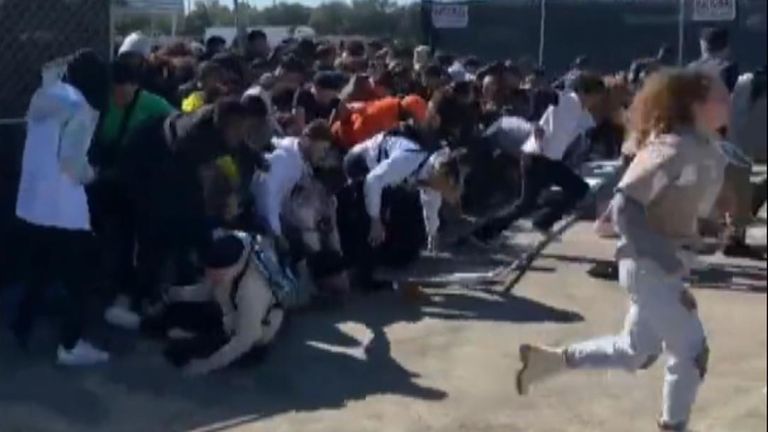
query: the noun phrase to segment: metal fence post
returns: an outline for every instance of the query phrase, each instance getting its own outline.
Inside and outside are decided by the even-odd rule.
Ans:
[[[541,4],[540,23],[540,30],[539,53],[539,66],[543,66],[544,64],[545,41],[546,37],[546,0],[540,0]]]
[[[684,62],[685,36],[686,13],[685,0],[679,0],[678,40],[678,66],[682,67]]]

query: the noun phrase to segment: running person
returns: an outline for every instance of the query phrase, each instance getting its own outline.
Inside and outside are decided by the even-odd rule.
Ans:
[[[658,429],[665,431],[682,431],[686,429],[699,386],[706,375],[709,353],[705,331],[698,315],[696,301],[684,285],[683,278],[688,272],[684,259],[685,249],[697,240],[697,218],[708,213],[721,186],[725,161],[717,146],[717,130],[727,124],[730,109],[727,89],[719,79],[702,72],[673,70],[653,76],[637,96],[633,105],[631,131],[638,144],[638,153],[618,187],[613,203],[615,224],[621,237],[617,252],[621,285],[630,293],[630,306],[623,332],[617,336],[589,341],[557,349],[524,344],[520,349],[523,366],[517,377],[518,392],[527,394],[531,386],[566,369],[622,369],[633,371],[649,368],[664,350],[668,353],[662,411]]]

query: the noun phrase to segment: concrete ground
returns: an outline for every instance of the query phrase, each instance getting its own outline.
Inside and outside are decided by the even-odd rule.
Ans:
[[[206,431],[275,432],[652,432],[658,411],[663,369],[661,362],[648,372],[632,375],[621,372],[571,374],[545,384],[527,398],[517,397],[514,388],[518,344],[534,340],[556,345],[619,331],[628,299],[615,283],[592,280],[584,272],[594,260],[611,258],[613,243],[597,240],[586,223],[578,226],[550,248],[508,299],[489,290],[459,288],[429,290],[431,300],[418,306],[389,293],[357,299],[345,312],[306,314],[295,319],[266,363],[253,369],[229,371],[202,378],[187,379],[163,363],[156,343],[134,341],[130,335],[111,335],[110,344],[117,352],[115,362],[104,368],[81,372],[51,367],[45,341],[38,342],[32,355],[22,355],[12,348],[5,334],[0,335],[0,432],[124,431],[129,432]],[[766,430],[766,262],[744,262],[713,258],[717,266],[705,288],[696,291],[712,347],[711,371],[695,409],[693,429],[698,432],[754,432]]]

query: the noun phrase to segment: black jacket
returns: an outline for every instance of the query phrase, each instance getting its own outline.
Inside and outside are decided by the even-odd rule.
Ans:
[[[227,154],[221,129],[216,123],[213,107],[206,107],[195,113],[187,115],[177,114],[150,122],[129,136],[119,170],[119,179],[126,189],[140,218],[150,219],[163,225],[192,220],[205,221],[205,202],[199,172],[201,167]]]

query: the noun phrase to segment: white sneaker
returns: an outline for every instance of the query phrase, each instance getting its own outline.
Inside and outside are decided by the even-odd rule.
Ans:
[[[111,356],[106,352],[98,349],[87,342],[80,340],[71,350],[67,350],[60,346],[58,349],[58,364],[64,366],[89,366],[108,362]]]
[[[559,373],[567,368],[566,359],[562,350],[536,346],[532,345],[522,345],[520,348],[520,358],[523,366],[518,373],[516,382],[517,390],[520,395],[527,395],[532,385],[537,382],[543,381]]]
[[[137,314],[126,307],[115,304],[105,311],[104,318],[108,323],[116,327],[128,330],[138,330],[141,323],[141,317]]]

